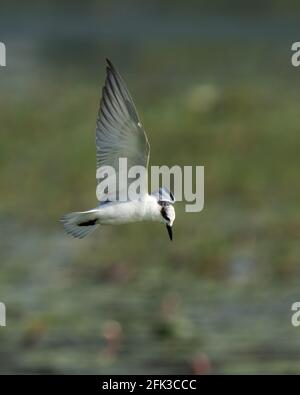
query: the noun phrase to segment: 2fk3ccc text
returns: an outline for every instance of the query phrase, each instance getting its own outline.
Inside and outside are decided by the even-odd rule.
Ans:
[[[153,390],[157,389],[164,390],[188,390],[190,389],[195,390],[197,389],[196,385],[196,381],[195,379],[191,380],[186,379],[184,380],[177,379],[173,380],[167,379],[163,380],[159,379],[153,379],[155,380],[148,379],[146,389]]]

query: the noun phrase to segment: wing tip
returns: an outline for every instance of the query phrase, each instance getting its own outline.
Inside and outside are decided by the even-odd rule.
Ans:
[[[119,84],[120,77],[118,73],[112,63],[107,57],[106,60],[107,64],[106,68],[107,76],[109,79],[114,78]]]
[[[115,69],[111,61],[109,60],[111,59],[106,58],[107,67],[111,70],[114,71]]]
[[[126,90],[126,85],[123,80],[121,76],[110,60],[111,59],[106,58],[107,66],[106,68],[108,76],[111,76],[111,74],[116,81],[120,89],[121,86],[122,87]]]

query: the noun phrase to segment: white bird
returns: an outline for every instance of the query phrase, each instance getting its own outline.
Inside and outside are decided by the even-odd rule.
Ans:
[[[113,167],[117,175],[119,171],[119,158],[127,158],[128,167],[140,165],[148,169],[150,146],[133,101],[129,92],[123,80],[110,61],[107,60],[106,76],[105,85],[102,91],[102,97],[98,114],[96,129],[96,145],[97,169],[107,166]],[[172,241],[172,228],[175,218],[175,211],[173,205],[175,201],[173,194],[166,188],[161,188],[156,192],[149,195],[146,188],[144,193],[136,199],[124,201],[104,201],[100,199],[100,205],[94,209],[82,212],[75,212],[64,215],[60,220],[66,232],[76,238],[82,238],[93,232],[100,225],[112,225],[140,221],[157,221],[166,225],[170,239]],[[116,194],[120,193],[120,186],[115,184],[112,189]]]

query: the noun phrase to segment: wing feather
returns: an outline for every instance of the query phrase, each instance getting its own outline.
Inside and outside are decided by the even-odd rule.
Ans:
[[[147,137],[140,120],[132,98],[123,80],[110,61],[107,60],[106,78],[104,86],[102,90],[102,96],[97,120],[96,133],[97,170],[106,166],[111,166],[115,169],[118,179],[119,162],[119,158],[127,158],[128,168],[137,165],[147,168],[149,159],[149,153],[150,149]],[[119,194],[118,185],[116,185],[115,193]]]

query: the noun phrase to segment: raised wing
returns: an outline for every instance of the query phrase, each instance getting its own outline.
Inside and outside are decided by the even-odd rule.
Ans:
[[[101,176],[107,166],[111,166],[115,169],[117,181],[119,177],[119,158],[126,158],[128,169],[134,166],[143,166],[146,170],[148,165],[150,148],[146,134],[143,128],[133,101],[129,92],[123,80],[110,61],[107,59],[107,72],[105,84],[102,91],[102,97],[98,114],[96,132],[97,175],[98,183]],[[122,187],[112,178],[109,190],[112,194],[119,195]],[[110,196],[106,192],[104,200],[109,200]],[[102,201],[102,197],[97,193],[98,200]],[[121,177],[125,177],[125,169]]]

